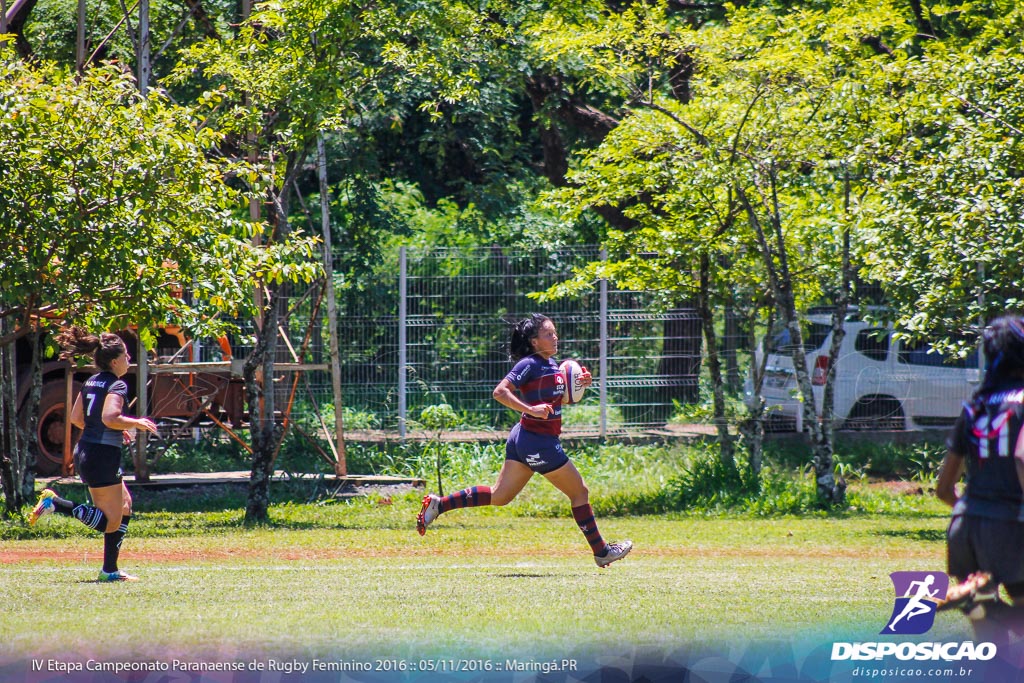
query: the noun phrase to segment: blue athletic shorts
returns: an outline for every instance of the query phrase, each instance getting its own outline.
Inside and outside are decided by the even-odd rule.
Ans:
[[[120,485],[122,481],[121,458],[121,447],[79,441],[75,447],[74,456],[75,469],[83,483],[92,488],[99,488],[115,485]]]
[[[521,423],[517,423],[511,430],[506,443],[506,459],[521,462],[537,473],[544,474],[554,471],[566,464],[569,460],[557,436],[536,434],[522,428]]]

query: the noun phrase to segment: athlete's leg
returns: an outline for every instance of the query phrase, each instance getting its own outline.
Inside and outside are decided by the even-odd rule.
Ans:
[[[491,505],[503,506],[514,499],[533,475],[533,471],[523,463],[510,459],[506,459],[493,487],[481,486],[473,486],[443,497],[430,494],[424,497],[420,511],[417,516],[417,530],[420,535],[424,535],[428,526],[442,513],[455,509]]]
[[[522,490],[533,475],[533,471],[526,465],[515,460],[506,459],[491,490],[491,505],[504,506],[513,500]]]
[[[569,499],[575,521],[588,542],[595,555],[604,555],[607,551],[607,545],[599,531],[592,508],[589,503],[589,491],[575,465],[570,461],[557,469],[544,475],[552,484],[566,495]]]
[[[570,460],[557,469],[544,475],[551,483],[568,497],[572,508],[589,505],[589,490],[574,464]]]
[[[123,482],[114,485],[89,489],[95,506],[101,510],[106,518],[106,524],[104,536],[104,549],[103,572],[110,574],[118,571],[117,564],[121,542],[127,527],[121,528],[126,509],[130,511],[131,499]]]
[[[93,502],[94,506],[102,511],[106,519],[106,525],[104,531],[108,533],[116,531],[119,527],[126,508],[130,510],[130,495],[126,503],[125,496],[127,491],[123,483],[88,489]]]
[[[455,509],[489,505],[504,506],[515,498],[532,476],[533,472],[526,465],[514,460],[506,459],[499,473],[496,482],[493,487],[483,486],[473,486],[439,498],[437,515]]]

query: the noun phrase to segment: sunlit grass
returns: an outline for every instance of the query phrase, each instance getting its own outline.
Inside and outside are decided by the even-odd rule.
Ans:
[[[633,538],[635,553],[607,570],[596,569],[581,535],[570,519],[524,519],[498,509],[454,511],[441,517],[422,538],[412,529],[417,503],[410,496],[382,506],[369,501],[316,505],[280,505],[272,509],[273,526],[255,529],[240,528],[241,510],[226,511],[196,520],[169,513],[140,513],[133,523],[139,533],[125,541],[122,565],[141,576],[135,584],[101,585],[93,582],[102,551],[99,537],[82,535],[0,543],[7,562],[0,576],[0,598],[9,610],[0,627],[0,654],[74,652],[137,654],[183,652],[221,656],[224,651],[296,653],[309,657],[364,650],[412,656],[426,652],[488,653],[548,650],[553,654],[629,643],[653,647],[722,640],[741,627],[746,638],[768,638],[824,630],[877,633],[891,606],[890,571],[942,569],[944,517],[900,518],[865,516],[842,520],[782,518],[768,520],[635,517],[599,520],[607,538]],[[960,620],[948,619],[941,627],[962,630]],[[112,600],[118,605],[116,613],[96,609]],[[102,628],[104,639],[89,636]]]

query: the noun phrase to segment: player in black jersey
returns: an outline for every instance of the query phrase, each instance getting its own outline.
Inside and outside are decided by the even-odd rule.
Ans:
[[[947,571],[961,583],[950,589],[940,609],[958,607],[969,615],[978,639],[1006,643],[1011,630],[1024,635],[1024,428],[1024,320],[1014,315],[997,319],[984,331],[983,342],[987,365],[982,385],[966,405],[949,435],[947,454],[942,465],[936,487],[936,495],[954,509],[947,533]],[[966,472],[966,482],[961,494],[957,495],[956,484]],[[1009,605],[998,597],[1001,585],[1011,600]]]
[[[30,523],[34,524],[42,515],[54,512],[79,519],[86,526],[104,533],[104,558],[98,581],[132,581],[134,577],[119,569],[117,564],[120,547],[130,521],[132,500],[121,474],[121,444],[130,438],[128,430],[141,429],[156,433],[156,425],[151,419],[126,416],[123,412],[127,402],[128,388],[122,377],[127,373],[131,359],[123,340],[114,334],[91,335],[76,326],[59,334],[55,340],[65,349],[61,357],[67,359],[77,355],[91,354],[95,366],[101,371],[87,379],[71,410],[70,417],[72,424],[83,430],[74,452],[75,467],[82,481],[87,485],[93,505],[75,503],[59,497],[53,490],[45,489],[31,514]]]

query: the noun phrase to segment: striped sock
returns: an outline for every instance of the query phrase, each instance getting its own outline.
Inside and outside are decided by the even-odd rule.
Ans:
[[[573,516],[577,524],[584,535],[594,554],[602,556],[607,552],[607,545],[599,532],[592,508],[590,504],[584,505],[572,508]]]
[[[83,503],[78,505],[73,509],[72,514],[86,526],[95,530],[105,530],[107,521],[105,514],[98,508]]]
[[[453,509],[491,505],[491,488],[487,486],[475,486],[451,494],[440,499],[439,507],[439,513],[447,512]]]

